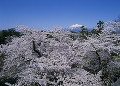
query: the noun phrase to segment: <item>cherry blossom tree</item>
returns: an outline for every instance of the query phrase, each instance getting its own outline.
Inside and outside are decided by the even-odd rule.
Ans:
[[[120,35],[118,34],[112,34],[110,30],[109,32],[107,29],[111,29],[112,28],[108,25],[110,22],[107,22],[106,25],[103,29],[99,36],[87,36],[87,39],[80,39],[79,37],[77,33],[72,33],[68,31],[60,30],[54,29],[56,30],[50,31],[38,31],[27,28],[29,27],[21,26],[17,26],[18,29],[21,30],[24,35],[18,38],[19,37],[14,37],[11,42],[10,42],[5,45],[0,45],[0,55],[5,54],[4,57],[4,66],[3,64],[2,69],[0,72],[0,76],[1,82],[3,82],[9,86],[75,86],[103,86],[103,85],[107,86],[114,83],[117,80],[115,75],[113,74],[119,74],[120,68],[119,55],[120,57],[120,45],[119,41],[120,39]],[[16,80],[13,84],[7,80],[12,78]],[[74,34],[77,38],[74,40],[70,37],[71,33],[74,37]],[[116,25],[119,29],[120,24],[112,22]],[[117,29],[114,27],[112,27],[113,29]],[[108,76],[106,74],[107,72]]]

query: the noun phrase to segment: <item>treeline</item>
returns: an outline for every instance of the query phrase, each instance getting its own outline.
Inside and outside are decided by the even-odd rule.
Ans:
[[[19,37],[23,34],[15,30],[15,28],[10,28],[12,29],[5,30],[1,30],[0,33],[0,44],[5,44],[10,41],[11,41],[12,38],[10,37],[14,36]]]
[[[14,36],[19,37],[23,34],[20,32],[16,31],[16,29],[14,28],[10,28],[12,29],[5,30],[1,30],[0,33],[0,44],[5,44],[11,41],[13,35]],[[85,38],[83,39],[87,39],[86,35],[87,36],[91,34],[97,34],[97,35],[102,32],[100,31],[102,30],[104,25],[103,26],[104,22],[103,21],[99,21],[97,24],[97,26],[99,29],[100,30],[93,29],[93,30],[89,32],[89,30],[83,26],[82,25],[81,30],[82,31],[78,32],[80,37]],[[75,39],[75,37],[71,35],[71,38]],[[70,32],[74,33],[76,32],[72,31]]]
[[[96,28],[92,30],[89,30],[84,26],[81,27],[81,31],[77,32],[73,31],[70,32],[74,33],[78,33],[80,38],[87,39],[87,36],[90,36],[94,34],[99,36],[99,35],[102,31],[104,27],[104,22],[103,21],[99,21],[97,24],[97,30]],[[15,30],[17,29],[14,28],[10,28],[12,29],[5,30],[1,30],[0,33],[0,44],[5,44],[11,41],[12,38],[10,37],[14,36],[18,37],[22,35],[22,33]],[[73,36],[75,35],[70,35],[70,39],[71,38],[74,40],[77,38]],[[120,22],[120,18],[116,20],[114,21],[116,22]],[[114,30],[112,33],[116,33]]]
[[[97,24],[97,30],[96,28],[91,30],[88,29],[84,26],[80,27],[81,29],[82,30],[78,32],[72,31],[70,32],[74,33],[78,33],[79,35],[78,36],[84,39],[87,39],[87,36],[91,36],[93,34],[97,35],[98,37],[99,35],[102,31],[104,27],[104,22],[103,21],[99,21]],[[71,37],[74,41],[75,39],[75,38],[73,34]]]

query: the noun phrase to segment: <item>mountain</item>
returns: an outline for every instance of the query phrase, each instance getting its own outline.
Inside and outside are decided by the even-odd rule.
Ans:
[[[69,31],[80,32],[83,26],[83,25],[76,24],[74,25],[69,26],[71,27],[65,28],[64,29],[65,31]],[[93,29],[91,28],[89,28],[85,26],[83,27],[86,28],[90,31]]]
[[[80,28],[84,25],[74,24],[76,25],[71,25],[70,27],[66,28],[63,29],[66,31],[72,31],[77,32],[81,31],[82,28]]]

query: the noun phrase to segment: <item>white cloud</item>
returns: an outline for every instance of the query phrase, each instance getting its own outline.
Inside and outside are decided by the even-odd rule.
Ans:
[[[71,26],[69,27],[71,28],[82,27],[83,25],[76,24]]]

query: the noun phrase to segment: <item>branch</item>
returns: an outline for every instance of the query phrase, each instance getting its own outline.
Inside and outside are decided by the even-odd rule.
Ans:
[[[33,41],[33,50],[40,56],[38,57],[42,57],[42,55],[37,49],[36,51],[35,41]]]

